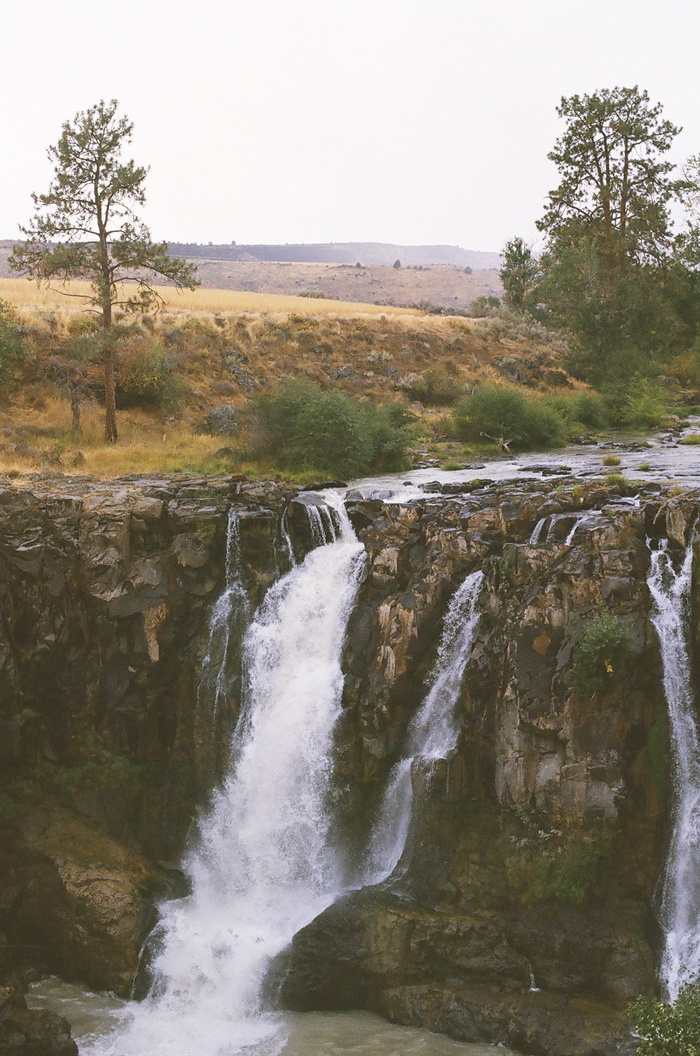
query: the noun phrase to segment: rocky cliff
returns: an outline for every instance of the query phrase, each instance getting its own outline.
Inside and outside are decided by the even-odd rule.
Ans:
[[[284,1003],[297,1008],[371,1008],[396,1021],[429,1027],[466,1040],[503,1041],[527,1053],[611,1054],[628,1043],[624,1007],[637,993],[653,991],[658,940],[652,903],[667,840],[668,749],[659,652],[649,615],[647,537],[667,537],[680,553],[697,512],[696,495],[664,496],[651,487],[636,497],[564,479],[548,483],[474,483],[406,504],[350,496],[348,511],[368,554],[368,566],[345,646],[346,692],[336,748],[337,819],[352,864],[361,855],[392,763],[400,756],[407,726],[425,691],[448,598],[471,570],[484,569],[483,613],[459,700],[460,738],[452,757],[439,765],[414,765],[414,817],[404,858],[388,881],[347,895],[300,933],[274,975]],[[127,991],[156,898],[178,891],[177,861],[198,806],[226,761],[226,745],[237,713],[240,657],[236,641],[229,644],[223,697],[207,681],[206,668],[222,660],[209,630],[212,606],[225,587],[229,510],[237,511],[240,568],[252,606],[279,575],[314,544],[302,498],[294,488],[229,479],[100,483],[62,479],[0,488],[0,745],[2,780],[0,879],[0,960],[7,982],[21,982],[28,966],[46,967],[98,987]],[[617,645],[597,671],[589,632],[606,612]]]

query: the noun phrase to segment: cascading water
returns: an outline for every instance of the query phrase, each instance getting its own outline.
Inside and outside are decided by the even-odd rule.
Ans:
[[[233,507],[229,510],[227,527],[225,589],[213,607],[210,619],[207,649],[202,665],[196,720],[200,739],[205,741],[207,759],[213,763],[220,706],[227,697],[234,681],[240,677],[240,669],[232,673],[230,660],[232,651],[239,652],[242,639],[251,617],[251,606],[242,570],[240,550],[240,524],[238,515]]]
[[[692,538],[679,571],[675,572],[665,540],[652,552],[648,584],[654,602],[652,620],[659,638],[663,663],[663,682],[669,712],[674,769],[674,792],[673,829],[665,873],[661,909],[661,921],[664,932],[664,946],[660,971],[661,979],[670,999],[675,1000],[683,983],[695,981],[700,975],[700,751],[695,702],[690,679],[690,652],[688,638],[692,573],[693,543]]]
[[[280,1021],[263,1010],[262,985],[270,959],[283,949],[295,934],[339,895],[341,882],[325,807],[331,773],[330,753],[343,685],[340,657],[346,625],[358,588],[364,552],[353,533],[343,507],[339,506],[334,519],[340,526],[338,541],[318,548],[270,589],[244,640],[245,693],[243,709],[234,738],[230,773],[201,823],[199,843],[184,864],[193,888],[189,897],[164,904],[155,939],[154,984],[145,1002],[129,1005],[122,1028],[110,1039],[89,1050],[97,1056],[236,1056],[241,1053],[274,1054],[285,1045]]]
[[[431,687],[422,705],[409,726],[406,754],[393,768],[370,843],[364,880],[365,884],[378,883],[392,873],[403,854],[411,818],[413,796],[410,770],[416,757],[428,760],[444,759],[455,746],[460,731],[455,711],[464,671],[468,662],[479,617],[477,606],[484,578],[483,572],[477,571],[468,576],[452,597],[446,615]]]

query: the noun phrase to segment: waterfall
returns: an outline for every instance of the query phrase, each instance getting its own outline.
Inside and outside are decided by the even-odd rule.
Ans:
[[[234,683],[240,676],[240,670],[232,673],[230,669],[231,652],[238,652],[251,615],[249,598],[243,574],[240,550],[240,524],[237,512],[231,507],[228,516],[226,550],[225,588],[213,607],[210,618],[207,650],[202,662],[201,676],[197,696],[196,724],[204,742],[206,760],[211,764],[214,762],[220,705],[225,702]]]
[[[688,636],[692,573],[693,541],[692,537],[679,572],[674,569],[664,540],[652,554],[648,582],[653,601],[652,620],[658,635],[663,663],[663,682],[669,713],[674,775],[673,829],[664,878],[660,920],[664,931],[664,946],[660,971],[661,979],[671,1000],[675,1000],[682,985],[696,980],[700,974],[700,742],[690,676],[691,666]]]
[[[154,985],[145,1002],[129,1005],[121,1030],[108,1042],[93,1050],[93,1056],[207,1056],[236,1056],[243,1053],[272,1056],[285,1044],[279,1018],[264,1011],[262,989],[268,964],[302,928],[337,897],[343,884],[330,835],[326,802],[330,785],[332,734],[339,714],[343,682],[340,661],[346,626],[360,581],[364,553],[340,503],[330,523],[339,525],[337,541],[318,547],[270,589],[244,638],[244,701],[233,741],[230,772],[199,826],[199,842],[183,864],[192,884],[190,896],[163,904],[155,936]]]
[[[456,709],[464,671],[468,662],[479,617],[477,606],[484,578],[483,572],[477,571],[468,576],[452,597],[445,616],[442,634],[430,688],[422,705],[412,720],[408,730],[406,753],[392,770],[368,850],[364,884],[378,883],[393,872],[403,853],[411,819],[413,795],[411,777],[412,764],[416,758],[428,760],[445,759],[455,746],[460,732]]]

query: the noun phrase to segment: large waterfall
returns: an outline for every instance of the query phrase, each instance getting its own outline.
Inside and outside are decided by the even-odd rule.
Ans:
[[[652,619],[659,638],[663,663],[663,682],[668,705],[674,766],[674,793],[673,828],[664,880],[661,911],[661,921],[664,931],[664,947],[661,965],[661,979],[671,1000],[675,1000],[683,983],[697,980],[700,973],[700,743],[696,718],[696,704],[692,690],[690,652],[688,641],[692,571],[693,543],[692,538],[679,571],[674,570],[665,541],[652,553],[648,584],[654,603]]]
[[[418,757],[428,760],[444,759],[455,746],[459,731],[459,725],[455,711],[464,672],[471,653],[472,644],[479,617],[477,605],[484,577],[480,570],[468,575],[452,597],[446,614],[431,686],[422,705],[409,726],[406,749],[403,757],[392,770],[369,847],[364,882],[369,884],[379,882],[390,874],[398,864],[404,849],[411,819],[413,800],[411,772],[414,760]]]
[[[317,548],[271,588],[243,639],[244,701],[233,744],[229,775],[201,823],[199,841],[184,865],[192,883],[189,897],[164,904],[154,941],[154,987],[144,1003],[129,1006],[121,1031],[93,1052],[123,1056],[208,1056],[230,1056],[254,1050],[256,1055],[277,1053],[284,1043],[278,1019],[263,1011],[262,986],[269,961],[291,941],[292,936],[338,896],[341,883],[326,810],[333,730],[339,713],[343,681],[340,663],[342,643],[363,566],[363,551],[340,505],[332,522],[340,524],[339,539]],[[226,589],[236,591],[235,576],[230,569]]]

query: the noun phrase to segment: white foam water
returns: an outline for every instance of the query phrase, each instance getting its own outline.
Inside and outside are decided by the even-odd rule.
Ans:
[[[192,885],[189,897],[164,904],[152,944],[154,983],[148,996],[141,1004],[129,1003],[117,1033],[87,1049],[92,1056],[189,1056],[234,1056],[244,1053],[271,1056],[285,1046],[281,1017],[265,1012],[262,993],[264,978],[271,959],[289,943],[294,935],[337,897],[343,883],[330,835],[326,803],[330,783],[332,738],[342,695],[341,650],[347,622],[358,588],[364,555],[338,499],[338,509],[325,523],[339,523],[339,540],[316,549],[271,588],[244,639],[244,705],[234,738],[230,773],[201,821],[199,841],[183,865]]]
[[[447,610],[430,688],[422,705],[410,723],[404,757],[392,769],[366,856],[365,884],[379,883],[394,871],[403,853],[410,825],[413,801],[411,773],[415,759],[434,760],[446,758],[456,745],[459,733],[459,725],[455,711],[465,669],[471,654],[472,645],[480,614],[477,607],[484,578],[483,572],[477,571],[468,576],[452,597]]]
[[[696,718],[696,704],[692,689],[689,641],[690,597],[692,578],[693,543],[692,538],[679,571],[674,570],[665,540],[652,552],[648,583],[653,600],[652,621],[658,634],[663,664],[663,683],[669,712],[674,774],[673,828],[664,879],[661,907],[661,922],[664,932],[664,944],[660,972],[661,980],[670,999],[675,1000],[684,983],[697,980],[700,975],[700,743]]]

